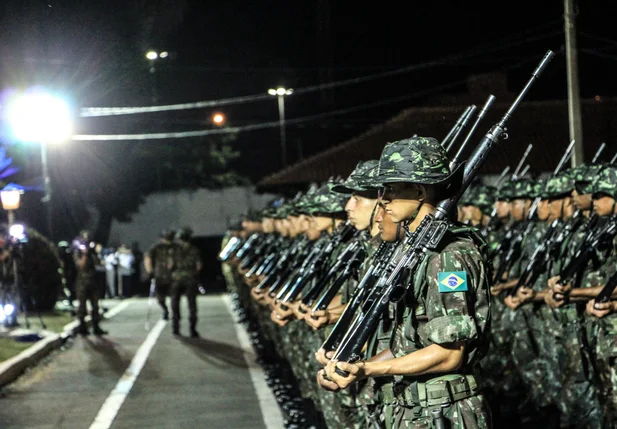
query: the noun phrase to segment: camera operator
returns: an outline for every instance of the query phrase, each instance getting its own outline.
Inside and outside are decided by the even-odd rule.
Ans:
[[[90,301],[93,332],[96,335],[105,335],[107,332],[101,329],[99,325],[100,318],[99,311],[99,291],[97,275],[97,266],[103,265],[95,250],[94,242],[92,242],[89,231],[83,229],[78,237],[73,240],[73,256],[77,270],[77,274],[75,286],[76,290],[76,295],[79,305],[77,312],[77,316],[80,322],[76,332],[82,335],[88,335],[89,331],[85,319],[87,312],[87,301]]]
[[[12,239],[9,234],[8,229],[4,226],[0,226],[0,301],[2,321],[5,327],[16,326],[17,322],[18,292],[15,288],[14,275],[13,276],[14,269],[13,258],[11,257],[13,252]]]

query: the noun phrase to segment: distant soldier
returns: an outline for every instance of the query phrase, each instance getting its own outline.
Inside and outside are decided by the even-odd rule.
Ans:
[[[176,247],[173,258],[171,293],[172,319],[172,331],[174,335],[179,335],[180,308],[180,298],[184,293],[187,298],[189,310],[190,337],[200,337],[196,329],[197,319],[197,308],[196,299],[198,291],[198,275],[202,267],[202,263],[199,250],[189,242],[193,231],[189,228],[182,228],[176,232]]]
[[[144,266],[149,276],[155,283],[155,294],[158,302],[163,312],[163,320],[169,320],[169,311],[166,302],[166,297],[169,295],[172,282],[172,271],[174,251],[176,247],[173,241],[176,232],[170,229],[165,229],[159,234],[160,240],[151,246],[147,251],[144,258]]]
[[[83,230],[77,238],[72,241],[73,255],[77,271],[75,286],[76,292],[76,297],[79,302],[77,312],[77,316],[80,323],[76,331],[82,335],[88,335],[89,331],[85,319],[87,312],[87,301],[90,301],[93,332],[96,335],[105,335],[107,332],[101,329],[99,325],[100,318],[99,311],[99,290],[97,280],[97,274],[96,267],[102,263],[96,253],[88,230]]]

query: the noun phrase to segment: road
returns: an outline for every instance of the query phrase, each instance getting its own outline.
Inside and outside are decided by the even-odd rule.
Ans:
[[[266,386],[242,327],[235,324],[226,296],[199,296],[198,301],[200,339],[188,339],[187,309],[183,301],[184,320],[181,329],[182,337],[173,337],[169,323],[159,320],[161,314],[156,303],[152,307],[149,330],[145,326],[148,303],[146,298],[109,302],[121,306],[109,312],[118,312],[101,325],[110,333],[102,337],[89,336],[70,339],[63,349],[53,353],[36,367],[0,392],[0,428],[56,429],[74,429],[197,428],[223,428],[227,429],[260,428],[284,428],[283,422],[276,402]]]

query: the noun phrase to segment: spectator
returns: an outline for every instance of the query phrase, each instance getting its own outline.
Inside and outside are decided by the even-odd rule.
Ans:
[[[124,298],[132,296],[134,291],[132,282],[133,278],[134,265],[135,257],[129,248],[124,244],[122,244],[116,253],[118,264],[118,277],[120,280],[120,295]]]
[[[103,251],[105,266],[106,276],[107,294],[109,298],[113,298],[117,297],[119,293],[118,288],[119,288],[118,275],[118,262],[116,254],[116,249],[112,247],[105,248]]]

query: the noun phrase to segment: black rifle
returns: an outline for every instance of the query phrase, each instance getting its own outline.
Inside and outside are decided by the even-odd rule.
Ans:
[[[224,247],[219,253],[218,257],[220,261],[224,262],[228,260],[231,255],[243,244],[243,241],[237,237],[231,237],[228,241]]]
[[[390,302],[397,302],[403,297],[407,287],[399,283],[399,276],[405,270],[411,273],[421,264],[429,251],[433,251],[439,248],[451,224],[450,218],[456,211],[458,201],[475,177],[491,151],[498,143],[500,138],[506,129],[506,123],[534,82],[554,55],[552,51],[548,51],[528,82],[501,120],[491,128],[478,145],[464,166],[464,174],[462,178],[462,183],[456,195],[438,204],[434,213],[423,218],[418,227],[407,239],[405,245],[411,245],[400,257],[389,265],[396,264],[385,284],[383,291],[366,312],[350,329],[336,351],[334,358],[340,361],[352,362],[361,358],[361,350],[370,336],[375,330],[383,312]],[[337,368],[338,374],[347,377],[348,373]],[[456,160],[454,160],[455,171],[459,170]]]
[[[279,285],[281,280],[285,280],[291,273],[295,269],[299,267],[299,262],[305,255],[306,257],[310,245],[307,238],[304,234],[295,240],[293,244],[284,250],[273,269],[267,273],[262,281],[256,286],[256,290],[261,291],[274,285],[274,289]]]
[[[610,276],[605,285],[596,297],[595,299],[596,303],[602,303],[610,301],[614,291],[617,286],[617,271],[611,276]]]
[[[449,132],[444,138],[441,143],[444,148],[448,151],[452,147],[448,143],[454,135],[462,125],[466,118],[469,114],[473,106],[474,105],[469,105],[463,112],[459,117],[454,125]]]
[[[467,125],[474,113],[477,108],[475,105],[472,105],[464,118],[462,123],[461,124],[454,133],[450,141],[446,150],[447,153],[450,149],[451,149],[458,138],[461,132]]]

